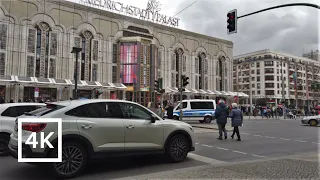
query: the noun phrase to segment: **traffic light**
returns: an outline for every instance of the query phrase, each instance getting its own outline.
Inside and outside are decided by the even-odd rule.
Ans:
[[[228,19],[227,20],[227,30],[228,34],[232,34],[237,32],[237,10],[235,9],[230,11],[229,11],[227,15]]]
[[[163,85],[163,79],[161,78],[157,78],[159,79],[155,80],[155,85],[154,83],[155,91],[157,91],[159,93],[163,93],[164,92]]]
[[[189,79],[190,78],[184,75],[181,76],[182,84],[183,89],[184,88],[190,83],[188,81]]]
[[[95,93],[95,98],[98,99],[99,97],[103,92],[96,90]]]

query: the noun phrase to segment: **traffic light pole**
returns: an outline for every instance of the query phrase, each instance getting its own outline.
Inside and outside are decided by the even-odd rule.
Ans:
[[[317,4],[305,3],[292,3],[290,4],[286,4],[272,7],[264,9],[251,13],[237,17],[237,19],[241,18],[255,14],[266,11],[273,9],[282,8],[282,7],[297,6],[307,6],[315,8],[320,9],[320,6],[316,5]]]

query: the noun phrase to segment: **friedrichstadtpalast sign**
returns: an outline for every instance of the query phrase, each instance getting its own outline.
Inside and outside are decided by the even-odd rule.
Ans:
[[[167,16],[159,13],[161,9],[161,4],[156,0],[149,0],[146,9],[142,9],[131,5],[127,5],[123,3],[109,0],[80,0],[80,4],[86,5],[88,6],[95,7],[110,11],[113,11],[134,17],[143,19],[170,26],[178,27],[179,23],[179,19],[174,17]]]

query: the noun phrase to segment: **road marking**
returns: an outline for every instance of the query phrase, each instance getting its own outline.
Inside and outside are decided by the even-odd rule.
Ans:
[[[308,142],[306,141],[298,140],[294,140],[294,141],[301,142]]]
[[[209,147],[214,147],[209,145],[204,144],[202,144],[202,146]]]
[[[233,150],[233,152],[239,153],[242,154],[247,154],[247,153],[239,151],[237,151]]]
[[[252,134],[244,133],[240,133],[246,135],[250,135]]]
[[[219,147],[215,147],[218,149],[225,150],[230,150],[228,149]]]
[[[192,153],[188,153],[188,158],[189,158],[199,161],[210,164],[214,165],[217,164],[225,163],[225,161],[222,161],[214,159],[199,155]]]
[[[276,137],[266,136],[264,137],[268,138],[272,138],[272,139]]]
[[[285,140],[290,140],[292,139],[280,138],[278,139]]]
[[[195,143],[197,145],[200,143]]]
[[[320,144],[320,143],[314,142],[311,143],[316,144]]]
[[[263,137],[260,135],[252,135],[258,137]]]
[[[268,158],[265,156],[263,156],[252,154],[252,156],[264,158]]]

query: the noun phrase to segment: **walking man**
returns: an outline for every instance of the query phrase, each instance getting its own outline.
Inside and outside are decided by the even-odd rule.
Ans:
[[[218,125],[219,131],[219,138],[216,139],[222,140],[222,132],[224,132],[224,136],[226,140],[227,138],[227,133],[225,127],[225,126],[227,122],[227,118],[229,114],[229,110],[227,106],[226,106],[224,101],[222,99],[220,100],[215,113],[216,121]]]

